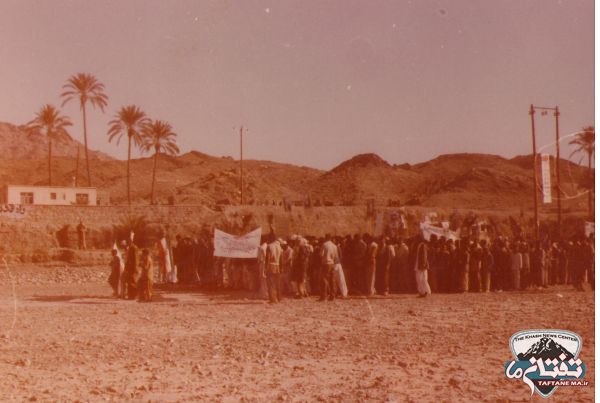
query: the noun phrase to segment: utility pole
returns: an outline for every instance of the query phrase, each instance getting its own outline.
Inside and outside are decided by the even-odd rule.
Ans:
[[[535,133],[535,127],[534,118],[535,110],[533,104],[531,104],[529,113],[531,117],[532,139],[532,153],[533,175],[533,193],[534,215],[534,230],[535,240],[538,241],[539,239],[539,231],[538,214],[537,191],[537,177],[536,160],[537,155]]]
[[[240,205],[243,205],[243,126],[241,126],[240,129]]]
[[[561,200],[560,174],[560,157],[559,134],[559,115],[560,115],[558,106],[556,106],[554,115],[555,117],[555,133],[556,155],[556,170],[557,192],[558,213],[557,229],[559,241],[562,237],[561,228],[562,217]]]

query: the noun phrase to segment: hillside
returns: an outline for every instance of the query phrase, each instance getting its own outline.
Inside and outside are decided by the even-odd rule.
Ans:
[[[248,204],[270,205],[286,198],[291,202],[301,202],[309,199],[315,204],[350,205],[362,205],[369,199],[374,199],[378,205],[419,205],[428,207],[466,208],[503,210],[530,208],[532,187],[531,156],[521,156],[509,159],[487,154],[456,154],[442,155],[424,163],[393,165],[374,154],[360,154],[327,171],[268,161],[244,160],[244,201]],[[239,203],[239,162],[228,157],[214,157],[195,150],[176,157],[160,156],[156,181],[156,199],[161,204],[167,204],[170,198],[178,204],[208,205]],[[20,127],[0,123],[0,151],[7,159],[0,159],[0,184],[45,184],[47,179],[46,143],[36,135],[27,135]],[[98,188],[103,203],[121,204],[126,202],[126,162],[113,159],[101,153],[91,151],[92,184]],[[565,209],[582,210],[586,205],[586,199],[579,185],[586,174],[585,168],[564,160],[560,166]],[[75,174],[77,142],[66,134],[56,148],[56,157],[53,161],[54,184],[71,185]],[[132,197],[135,204],[147,204],[150,198],[153,163],[152,157],[133,159],[131,166]],[[84,172],[80,160],[80,175]],[[21,135],[19,143],[14,140]]]
[[[31,133],[22,126],[18,126],[8,123],[0,122],[0,150],[3,156],[13,159],[40,159],[47,158],[47,140],[45,136],[38,132]],[[79,142],[73,139],[69,132],[63,131],[53,143],[53,155],[59,157],[68,157],[75,158],[77,154],[77,147],[81,146],[80,157],[84,159],[84,152],[83,145]],[[90,159],[109,160],[114,159],[100,151],[90,151],[89,155]]]

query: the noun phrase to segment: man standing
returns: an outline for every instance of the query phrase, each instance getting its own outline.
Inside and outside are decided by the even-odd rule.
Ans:
[[[267,245],[266,258],[266,276],[269,299],[270,303],[276,303],[280,302],[281,296],[280,287],[281,265],[281,260],[283,251],[280,245],[281,241],[273,236],[270,237],[271,242]]]
[[[367,245],[359,234],[355,234],[352,244],[352,251],[350,257],[350,265],[347,265],[349,270],[350,286],[351,291],[355,293],[360,293],[363,289],[362,285],[364,280],[364,269],[366,265],[366,255]]]
[[[460,240],[458,249],[456,257],[456,271],[458,278],[458,291],[464,293],[469,292],[469,276],[470,260],[471,258],[468,246],[468,238],[464,238]]]
[[[307,284],[308,269],[311,256],[311,250],[307,240],[299,236],[294,241],[294,247],[292,255],[293,262],[292,265],[292,280],[296,285],[297,292],[296,294],[296,298],[308,297]]]
[[[469,273],[470,278],[469,281],[470,284],[469,291],[480,292],[482,291],[482,278],[481,274],[482,260],[482,249],[477,241],[472,241],[470,248]]]
[[[533,250],[530,256],[531,269],[531,273],[530,284],[535,288],[547,287],[546,265],[546,259],[545,252],[541,245],[541,241],[537,241]]]
[[[119,286],[121,273],[121,269],[122,265],[120,256],[115,244],[115,247],[111,250],[112,257],[110,265],[111,271],[108,281],[110,285],[113,290],[113,296],[118,297],[119,295]]]
[[[378,251],[378,246],[374,239],[373,240],[369,234],[365,234],[364,241],[368,245],[366,253],[366,294],[369,296],[373,296],[375,293],[375,289],[376,267]]]
[[[258,249],[257,254],[257,268],[258,266],[257,276],[256,289],[258,298],[263,299],[268,298],[268,291],[266,281],[267,276],[266,271],[266,257],[268,246],[266,235],[261,238],[261,243]]]
[[[281,275],[283,292],[292,295],[297,294],[293,288],[291,280],[291,276],[293,259],[293,247],[286,242],[284,240],[281,244],[283,251],[281,262]]]
[[[140,274],[138,264],[138,249],[136,245],[130,239],[129,244],[127,251],[127,255],[124,273],[125,281],[125,290],[124,294],[125,298],[132,300],[136,298],[137,294],[137,285]]]
[[[85,225],[83,223],[82,219],[80,219],[78,224],[76,228],[77,228],[78,240],[78,247],[81,251],[86,249],[86,233],[87,229]]]
[[[400,238],[396,250],[397,272],[397,279],[395,287],[398,292],[410,292],[413,281],[414,276],[412,275],[412,271],[409,266],[409,249],[404,239]]]
[[[482,248],[481,265],[481,278],[482,284],[479,291],[485,292],[489,292],[491,288],[492,273],[493,273],[495,269],[494,264],[494,258],[492,253],[486,241],[482,239],[481,244]]]
[[[520,246],[516,240],[512,248],[511,259],[511,269],[512,289],[518,292],[521,288],[521,273],[523,269],[523,257],[520,251]]]
[[[414,243],[413,258],[413,265],[419,297],[425,297],[431,294],[431,289],[428,282],[428,275],[427,271],[429,270],[428,249],[421,233],[419,233]]]
[[[150,302],[152,299],[153,277],[153,263],[148,249],[144,248],[142,252],[141,259],[140,263],[141,273],[138,285],[139,294],[138,299],[139,301]]]
[[[384,247],[382,252],[382,256],[383,280],[383,295],[386,296],[390,293],[390,273],[392,265],[396,255],[395,251],[395,247],[388,238],[384,238]]]
[[[336,286],[334,267],[335,263],[339,261],[338,247],[332,242],[331,236],[328,233],[325,237],[325,241],[321,248],[321,298],[318,300],[323,301],[327,298],[330,300],[335,300],[335,284]]]

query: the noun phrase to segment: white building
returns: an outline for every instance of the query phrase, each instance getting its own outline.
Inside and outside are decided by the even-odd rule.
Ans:
[[[50,186],[31,186],[7,185],[2,190],[0,197],[0,203],[6,204],[31,205],[88,205],[93,206],[97,205],[97,192],[96,188],[90,187],[72,187]]]

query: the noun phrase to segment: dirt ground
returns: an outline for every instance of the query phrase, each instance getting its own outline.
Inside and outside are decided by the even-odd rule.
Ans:
[[[587,364],[588,387],[560,387],[549,400],[580,402],[594,401],[594,294],[556,287],[540,292],[436,295],[422,300],[408,294],[368,299],[358,297],[323,303],[314,300],[286,300],[274,306],[240,293],[205,294],[197,290],[157,291],[154,303],[142,303],[113,299],[106,281],[106,267],[0,267],[0,401],[183,401],[415,401],[530,401],[529,389],[523,382],[504,378],[503,362],[512,359],[507,339],[518,330],[541,328],[568,329],[583,336],[583,347],[579,357]],[[543,401],[536,393],[531,401]]]

